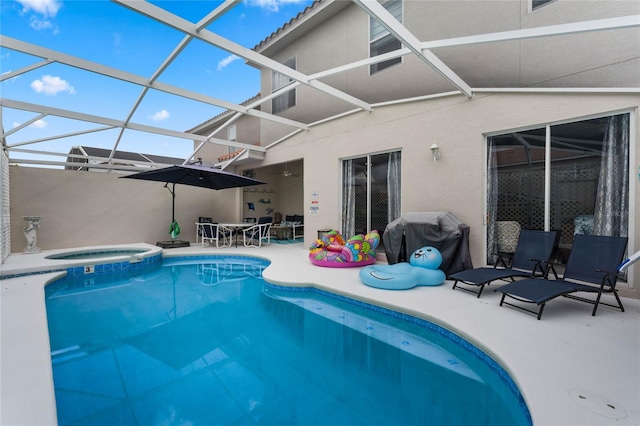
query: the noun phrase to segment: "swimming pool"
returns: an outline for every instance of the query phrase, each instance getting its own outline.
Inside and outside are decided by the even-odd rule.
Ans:
[[[155,424],[166,422],[200,424],[313,424],[532,424],[519,392],[506,373],[482,352],[446,330],[422,320],[312,289],[297,289],[268,285],[259,277],[268,263],[257,259],[230,256],[170,259],[142,274],[114,277],[100,276],[92,280],[64,279],[46,286],[47,306],[59,424]]]

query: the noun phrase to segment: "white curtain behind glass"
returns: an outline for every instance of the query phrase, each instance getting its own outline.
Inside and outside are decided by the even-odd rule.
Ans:
[[[400,152],[391,152],[388,159],[387,176],[388,209],[388,215],[387,222],[391,222],[401,216],[401,182],[400,159]]]
[[[488,146],[487,171],[487,257],[487,264],[494,264],[493,254],[497,252],[497,245],[495,235],[495,223],[497,219],[498,199],[498,174],[497,153],[494,145],[492,139],[489,139]]]
[[[344,212],[342,219],[342,235],[353,235],[355,232],[355,188],[353,164],[353,160],[343,160],[343,197],[342,204]]]
[[[272,113],[278,113],[290,107],[294,106],[295,102],[295,89],[293,89],[273,99],[272,100]],[[290,84],[293,80],[289,77],[281,73],[272,70],[272,93]],[[294,56],[283,62],[283,65],[295,70],[296,68],[296,57]]]
[[[628,236],[629,186],[629,113],[615,116],[609,117],[603,143],[600,172],[598,181],[594,219],[594,234],[610,236]]]
[[[287,76],[283,74],[276,72],[272,72],[272,91],[275,91],[285,86],[290,83],[291,79]],[[284,110],[288,108],[289,98],[289,93],[285,93],[277,97],[272,100],[272,108],[274,112],[279,112]]]

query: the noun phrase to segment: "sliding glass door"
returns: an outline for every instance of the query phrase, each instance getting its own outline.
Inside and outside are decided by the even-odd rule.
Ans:
[[[362,234],[374,229],[382,233],[389,222],[400,216],[400,174],[401,156],[400,152],[396,151],[343,160],[342,234],[347,237],[357,234]]]
[[[507,221],[518,222],[522,229],[561,229],[561,249],[566,253],[570,250],[575,233],[620,236],[627,236],[629,223],[629,113],[508,133],[488,137],[487,220],[488,262],[493,264],[497,250],[497,222]]]

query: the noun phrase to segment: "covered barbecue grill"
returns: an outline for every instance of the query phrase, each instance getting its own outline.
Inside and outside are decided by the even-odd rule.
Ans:
[[[441,252],[443,259],[441,268],[447,276],[453,273],[473,268],[469,250],[469,226],[461,222],[451,212],[409,212],[388,224],[383,234],[383,241],[388,264],[394,264],[400,262],[407,261],[408,256],[416,250],[425,246],[431,246],[436,248]]]

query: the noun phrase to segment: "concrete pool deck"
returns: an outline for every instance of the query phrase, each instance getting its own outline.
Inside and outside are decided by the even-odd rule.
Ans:
[[[480,300],[471,294],[453,289],[450,281],[439,287],[422,287],[401,291],[380,290],[363,285],[358,278],[358,268],[322,268],[312,265],[307,258],[308,252],[302,244],[273,244],[259,248],[204,248],[200,246],[164,250],[165,256],[213,254],[232,255],[251,255],[265,258],[273,262],[264,272],[264,278],[269,282],[282,285],[313,286],[423,318],[444,326],[475,344],[501,364],[517,384],[530,410],[535,425],[640,425],[640,299],[622,298],[625,312],[604,306],[599,307],[596,317],[591,316],[592,306],[572,300],[559,298],[549,303],[540,322],[534,316],[509,307],[498,307],[500,294],[485,290]],[[62,274],[54,272],[2,280],[0,296],[0,425],[56,425],[55,406],[43,287]],[[2,275],[40,266],[47,252],[27,255],[12,254],[2,266]],[[461,393],[460,404],[464,408],[464,399],[469,396]]]

